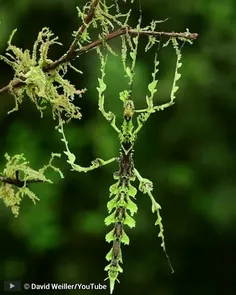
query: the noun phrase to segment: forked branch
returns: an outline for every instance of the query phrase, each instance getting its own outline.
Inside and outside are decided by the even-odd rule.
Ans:
[[[180,38],[188,40],[194,40],[198,37],[198,33],[182,32],[178,32],[180,33],[175,32],[151,31],[142,31],[133,29],[130,27],[123,27],[119,29],[108,34],[104,39],[100,39],[96,40],[85,46],[77,50],[76,51],[76,46],[79,38],[86,28],[86,24],[88,25],[89,22],[91,22],[94,16],[94,12],[99,0],[95,0],[91,5],[90,9],[85,19],[83,24],[77,32],[76,36],[68,51],[58,59],[43,68],[43,72],[49,72],[55,69],[60,65],[71,61],[77,57],[99,46],[103,43],[111,40],[119,36],[126,34],[135,35],[158,36],[162,36]],[[5,86],[0,89],[0,94],[7,92],[13,89],[24,85],[23,81],[16,80],[10,82]]]

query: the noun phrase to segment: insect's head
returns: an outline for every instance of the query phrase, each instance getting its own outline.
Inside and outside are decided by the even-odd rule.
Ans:
[[[134,114],[134,104],[132,100],[128,100],[124,102],[124,113],[123,111],[124,117],[127,120],[133,119],[132,118]]]

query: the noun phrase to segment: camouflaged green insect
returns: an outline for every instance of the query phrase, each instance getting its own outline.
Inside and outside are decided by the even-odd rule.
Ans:
[[[120,129],[116,124],[116,117],[114,113],[105,111],[104,106],[105,98],[104,93],[106,89],[106,85],[104,81],[105,75],[105,66],[108,59],[102,53],[100,48],[96,49],[101,62],[101,78],[98,78],[99,85],[97,89],[99,97],[98,102],[98,107],[102,114],[116,132],[120,142],[120,153],[118,157],[114,157],[106,161],[98,158],[93,161],[89,167],[83,167],[75,163],[76,157],[69,149],[63,127],[64,121],[60,119],[58,129],[62,136],[62,140],[65,144],[66,149],[64,153],[67,155],[68,161],[74,171],[83,172],[87,172],[116,161],[119,165],[119,170],[112,175],[116,182],[110,187],[110,199],[107,204],[108,215],[105,219],[105,225],[114,227],[108,233],[105,238],[108,243],[112,243],[112,246],[105,258],[109,263],[105,268],[109,276],[104,280],[109,280],[111,294],[114,289],[115,283],[118,279],[119,274],[123,272],[121,265],[123,263],[121,245],[128,245],[130,241],[124,229],[126,225],[131,228],[135,227],[135,221],[133,217],[137,212],[138,208],[134,201],[138,190],[131,184],[137,179],[139,183],[138,189],[144,194],[148,195],[151,201],[151,210],[157,214],[155,225],[159,226],[159,233],[158,235],[161,239],[161,245],[169,263],[172,272],[174,271],[172,267],[166,250],[164,238],[164,230],[160,213],[161,206],[156,201],[152,194],[153,188],[153,183],[149,180],[141,176],[134,164],[133,158],[134,152],[134,144],[139,132],[151,114],[164,109],[174,104],[175,94],[178,89],[176,84],[180,77],[179,69],[182,65],[181,61],[181,52],[176,38],[171,37],[169,42],[162,46],[166,46],[171,42],[177,57],[174,78],[169,102],[158,106],[154,106],[154,96],[157,90],[158,81],[156,78],[159,62],[156,54],[154,60],[154,69],[152,75],[152,80],[148,86],[150,94],[146,96],[147,107],[140,110],[136,110],[131,95],[131,90],[125,90],[120,93],[119,97],[123,104],[123,122]],[[129,80],[129,85],[132,89],[138,44],[139,36],[132,38],[128,35],[122,37],[122,50],[121,59],[126,75]],[[131,67],[127,66],[127,58],[128,46],[131,51],[129,55],[132,61]],[[133,120],[136,116],[137,126],[134,125]]]

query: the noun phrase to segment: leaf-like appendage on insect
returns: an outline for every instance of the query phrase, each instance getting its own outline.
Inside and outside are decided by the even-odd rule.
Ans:
[[[135,227],[135,220],[130,216],[126,213],[125,219],[124,220],[124,224],[129,226],[131,228]]]
[[[130,184],[128,188],[128,195],[134,198],[135,198],[135,197],[137,193],[137,189],[133,186]]]
[[[130,240],[126,233],[123,231],[122,233],[121,242],[126,245],[129,245]]]
[[[137,213],[138,209],[137,205],[128,197],[127,198],[127,203],[126,207],[130,212],[131,216],[135,215],[133,214],[136,213]]]
[[[113,210],[113,209],[117,207],[117,199],[120,197],[116,196],[111,200],[107,203],[108,214],[109,213]]]
[[[107,225],[107,226],[113,223],[115,223],[116,219],[115,217],[116,213],[117,212],[113,212],[113,213],[109,215],[109,216],[105,218],[105,225]]]
[[[114,240],[114,229],[112,229],[107,235],[106,233],[105,240],[109,243]]]
[[[118,185],[119,187],[119,182],[116,183],[112,185],[111,185],[109,189],[111,194],[109,195],[113,195],[117,194],[118,190],[119,190]]]

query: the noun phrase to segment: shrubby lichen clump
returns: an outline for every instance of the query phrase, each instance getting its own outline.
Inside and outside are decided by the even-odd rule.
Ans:
[[[49,103],[50,103],[54,119],[63,112],[68,119],[75,118],[81,118],[80,108],[74,105],[75,94],[81,96],[81,95],[87,89],[78,90],[66,79],[64,77],[69,67],[76,70],[69,62],[60,65],[56,68],[49,71],[45,71],[45,67],[51,64],[53,61],[47,57],[49,49],[52,45],[62,45],[54,35],[48,28],[43,28],[39,33],[37,39],[34,44],[31,52],[27,49],[23,51],[22,49],[12,44],[12,39],[17,30],[14,30],[9,39],[6,56],[1,55],[0,58],[2,59],[14,69],[14,78],[12,81],[12,86],[10,90],[15,99],[15,108],[9,112],[18,110],[18,104],[21,104],[25,93],[27,95],[41,113],[41,117],[43,115],[43,111]],[[17,81],[24,83],[21,87],[14,88],[14,83]]]
[[[55,157],[60,157],[60,154],[52,153],[49,163],[40,169],[36,170],[30,167],[23,154],[14,155],[12,157],[5,153],[5,157],[7,161],[6,165],[3,171],[0,175],[0,199],[2,199],[6,206],[11,208],[12,213],[16,217],[18,216],[21,202],[24,196],[28,196],[33,202],[35,204],[39,199],[35,194],[28,186],[29,183],[36,182],[44,182],[53,183],[50,179],[46,178],[45,173],[48,168],[51,168],[55,171],[59,173],[63,179],[63,175],[59,168],[55,167],[52,162]]]

